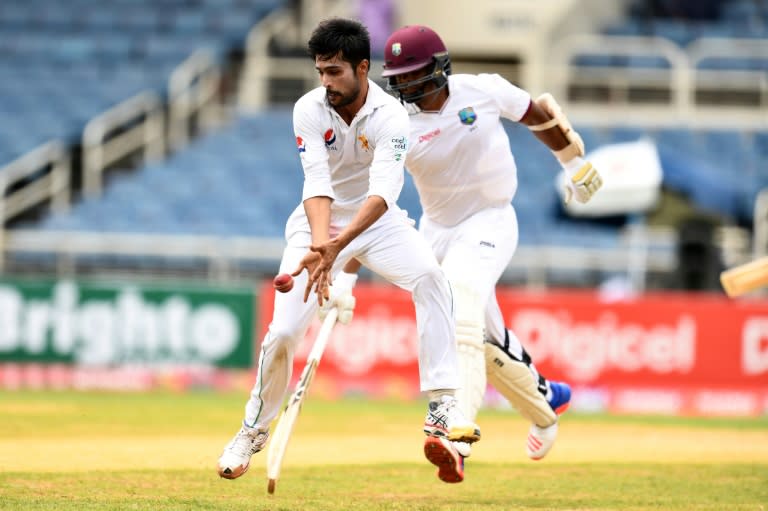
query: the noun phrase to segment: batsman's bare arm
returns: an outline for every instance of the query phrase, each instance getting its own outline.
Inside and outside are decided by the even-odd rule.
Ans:
[[[563,133],[557,124],[546,130],[533,132],[537,139],[547,146],[551,151],[559,151],[568,146],[570,142]],[[529,109],[519,122],[527,126],[535,126],[542,125],[552,120],[552,117],[538,105],[535,101],[531,101]]]
[[[583,159],[585,152],[584,144],[581,138],[573,129],[567,118],[551,94],[545,93],[537,99],[530,102],[528,110],[520,122],[528,127],[542,143],[548,147],[560,163],[567,177],[564,200],[567,204],[574,196],[578,202],[585,203],[602,187],[602,178],[597,170],[593,167],[591,163]]]

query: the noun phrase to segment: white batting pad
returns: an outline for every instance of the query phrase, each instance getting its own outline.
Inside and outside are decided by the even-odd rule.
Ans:
[[[489,342],[485,344],[485,355],[489,381],[520,413],[524,417],[539,427],[544,428],[556,423],[558,417],[538,389],[537,380],[526,364],[513,358],[497,345]]]
[[[459,362],[461,387],[456,391],[456,398],[460,409],[468,419],[474,421],[482,404],[486,388],[486,378],[483,331],[484,327],[484,307],[479,297],[471,285],[458,279],[452,280],[451,271],[445,271],[451,283],[454,297],[456,328],[457,353]]]

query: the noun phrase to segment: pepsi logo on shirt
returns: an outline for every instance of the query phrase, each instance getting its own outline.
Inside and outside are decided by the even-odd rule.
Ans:
[[[324,134],[325,146],[330,147],[335,143],[336,139],[335,133],[332,129],[328,129]]]

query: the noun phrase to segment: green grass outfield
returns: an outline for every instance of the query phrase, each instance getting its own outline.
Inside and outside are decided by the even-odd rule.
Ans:
[[[237,481],[219,480],[214,466],[221,449],[238,427],[246,397],[242,394],[176,393],[131,394],[52,392],[0,392],[0,509],[37,510],[449,510],[731,510],[768,511],[768,419],[682,419],[564,414],[558,442],[545,461],[529,462],[524,453],[527,424],[514,413],[484,410],[478,419],[484,434],[468,462],[465,482],[451,486],[440,482],[421,453],[424,403],[375,402],[356,400],[325,402],[309,397],[293,435],[275,496],[266,494],[265,454],[255,455],[249,472]]]

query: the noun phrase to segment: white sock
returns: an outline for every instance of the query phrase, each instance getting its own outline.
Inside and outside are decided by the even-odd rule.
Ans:
[[[428,398],[430,402],[438,402],[438,403],[442,402],[443,396],[447,396],[454,397],[455,395],[455,389],[436,389],[427,391]]]

